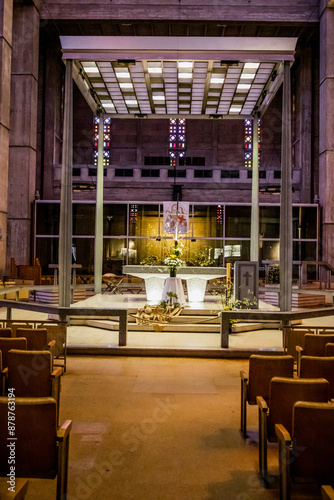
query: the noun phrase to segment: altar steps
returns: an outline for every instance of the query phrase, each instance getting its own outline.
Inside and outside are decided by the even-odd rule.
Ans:
[[[162,331],[166,332],[181,333],[211,333],[220,334],[221,317],[217,315],[219,311],[214,311],[200,309],[196,310],[192,309],[184,309],[180,315],[164,326]],[[109,317],[104,319],[99,317],[75,317],[70,320],[70,326],[86,326],[94,328],[98,328],[111,331],[118,331],[118,318]],[[279,322],[245,322],[232,325],[232,333],[236,333],[264,329],[279,329]],[[137,324],[135,316],[136,310],[128,310],[128,332],[150,332],[154,329],[154,325],[145,325]]]

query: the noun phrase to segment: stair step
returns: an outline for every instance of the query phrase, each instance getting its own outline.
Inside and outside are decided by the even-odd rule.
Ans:
[[[195,323],[180,324],[174,323],[169,323],[164,326],[165,331],[181,332],[185,332],[220,333],[220,325],[215,325]],[[114,321],[102,320],[97,320],[87,319],[84,324],[87,326],[115,331],[119,330],[118,329],[118,322]],[[152,331],[153,325],[140,325],[132,323],[128,325],[128,331]]]

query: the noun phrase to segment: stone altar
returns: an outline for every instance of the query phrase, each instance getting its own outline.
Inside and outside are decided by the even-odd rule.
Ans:
[[[188,302],[203,302],[205,294],[206,286],[208,280],[217,278],[221,278],[226,275],[226,268],[220,267],[196,267],[191,266],[187,267],[178,267],[176,276],[182,280],[186,280],[188,297]],[[147,298],[148,301],[158,303],[162,298],[165,281],[169,274],[169,268],[165,266],[124,265],[122,269],[123,274],[127,274],[144,279]]]

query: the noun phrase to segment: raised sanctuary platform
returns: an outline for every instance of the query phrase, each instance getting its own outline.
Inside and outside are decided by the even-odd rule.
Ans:
[[[217,278],[221,278],[226,275],[226,268],[220,267],[196,267],[191,266],[187,267],[180,267],[177,271],[177,277],[182,280],[186,280],[188,299],[189,302],[203,302],[205,294],[206,286],[208,280]],[[123,274],[127,274],[144,279],[147,299],[148,301],[157,303],[162,300],[165,281],[170,274],[168,266],[154,266],[132,265],[127,265],[122,268]]]

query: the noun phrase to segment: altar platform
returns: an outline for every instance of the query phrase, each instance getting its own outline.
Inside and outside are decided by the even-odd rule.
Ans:
[[[127,340],[127,346],[123,349],[132,354],[145,355],[146,351],[156,354],[169,352],[174,355],[186,354],[216,356],[223,351],[220,346],[220,319],[218,315],[222,308],[215,296],[206,296],[203,302],[189,303],[180,316],[167,325],[161,332],[155,332],[152,326],[136,325],[133,316],[139,308],[143,307],[147,302],[143,296],[137,295],[113,295],[99,294],[77,303],[72,307],[93,307],[127,309],[129,317]],[[79,319],[72,320],[71,325],[68,329],[68,345],[69,353],[81,353],[85,350],[93,354],[104,349],[118,349],[118,328],[117,319],[87,318],[83,321]],[[244,353],[255,352],[259,349],[263,351],[282,351],[282,333],[278,328],[264,329],[259,330],[257,324],[249,324],[249,331],[230,334],[229,352],[234,350]],[[266,310],[277,309],[273,306],[262,304]]]

